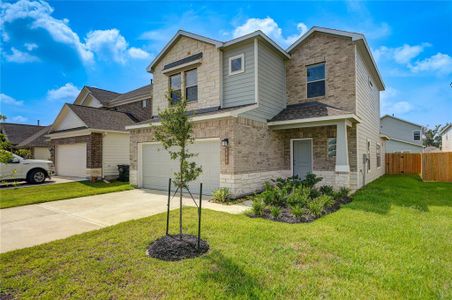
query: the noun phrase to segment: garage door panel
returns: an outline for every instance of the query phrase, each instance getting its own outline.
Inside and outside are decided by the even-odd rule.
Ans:
[[[57,175],[62,176],[85,177],[87,176],[86,171],[86,143],[81,143],[77,144],[57,145],[56,148],[56,171]]]
[[[168,152],[159,144],[144,144],[142,150],[142,175],[143,187],[148,188],[162,190],[167,190],[169,177],[174,177],[174,173],[179,169],[178,161],[170,159]],[[220,143],[218,139],[217,141],[197,141],[193,144],[189,146],[189,152],[199,154],[189,160],[195,162],[202,167],[203,171],[200,177],[189,185],[190,191],[194,193],[199,193],[199,183],[203,182],[203,193],[210,194],[219,187],[220,161]]]

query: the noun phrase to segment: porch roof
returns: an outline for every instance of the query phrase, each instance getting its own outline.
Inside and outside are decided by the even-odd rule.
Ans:
[[[289,105],[277,115],[267,122],[269,126],[278,126],[302,124],[312,123],[313,124],[324,125],[325,122],[344,120],[348,120],[360,123],[360,120],[354,113],[337,108],[330,105],[315,101],[298,104]]]

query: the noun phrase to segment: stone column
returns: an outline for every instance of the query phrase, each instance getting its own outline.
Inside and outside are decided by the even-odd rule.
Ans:
[[[336,162],[335,171],[343,173],[349,173],[350,171],[348,151],[347,130],[347,126],[346,121],[341,121],[337,123],[336,146]]]

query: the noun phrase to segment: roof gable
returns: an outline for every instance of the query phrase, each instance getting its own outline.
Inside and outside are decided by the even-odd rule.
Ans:
[[[416,126],[423,128],[422,127],[424,126],[410,121],[409,121],[393,116],[387,114],[383,116],[379,119],[383,120],[385,118],[389,118],[402,122]]]
[[[85,105],[85,101],[91,101],[91,104],[88,106],[99,107],[99,103],[102,106],[106,106],[111,101],[122,94],[102,89],[88,86],[84,86],[80,92],[76,99],[73,103],[79,105]],[[95,100],[91,99],[94,98]]]
[[[69,104],[65,104],[58,115],[51,127],[50,131],[52,132],[55,131],[59,131],[71,129],[75,128],[88,127],[70,108]]]
[[[314,33],[318,32],[326,34],[351,38],[353,42],[355,42],[357,46],[361,48],[367,56],[371,63],[371,67],[372,67],[376,74],[377,79],[377,83],[380,89],[380,90],[384,90],[385,86],[378,68],[366,39],[364,35],[360,33],[351,32],[333,29],[321,27],[314,26],[307,32],[303,35],[290,46],[286,50],[289,54],[304,41]]]

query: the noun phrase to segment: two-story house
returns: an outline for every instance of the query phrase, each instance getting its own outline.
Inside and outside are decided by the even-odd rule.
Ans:
[[[422,134],[423,130],[423,126],[409,121],[405,120],[389,115],[384,115],[381,119],[381,133],[389,137],[389,140],[385,144],[385,152],[390,153],[405,152],[418,153],[422,152],[424,148],[423,143]]]
[[[85,86],[72,104],[66,103],[62,108],[52,125],[47,136],[50,140],[50,153],[56,169],[56,175],[63,176],[80,177],[113,178],[118,176],[118,164],[129,164],[129,133],[125,130],[125,126],[135,124],[151,117],[152,85],[147,85],[123,94],[117,93],[93,87]]]
[[[193,115],[195,142],[191,148],[198,156],[194,159],[203,167],[203,173],[191,187],[196,193],[199,182],[203,182],[205,192],[209,193],[220,187],[228,187],[235,197],[260,190],[264,182],[279,177],[298,175],[303,177],[312,172],[324,178],[321,184],[350,187],[356,189],[384,174],[384,153],[380,131],[380,91],[384,90],[384,85],[366,41],[362,34],[314,27],[286,50],[282,48],[260,31],[226,42],[222,42],[180,30],[149,65],[148,71],[152,73],[154,82],[152,118],[143,122],[125,127],[130,131],[131,183],[143,188],[167,189],[169,179],[177,168],[177,163],[171,160],[154,137],[154,127],[159,125],[158,112],[169,104],[165,95],[169,94],[173,102],[184,96],[188,101],[188,109]]]

